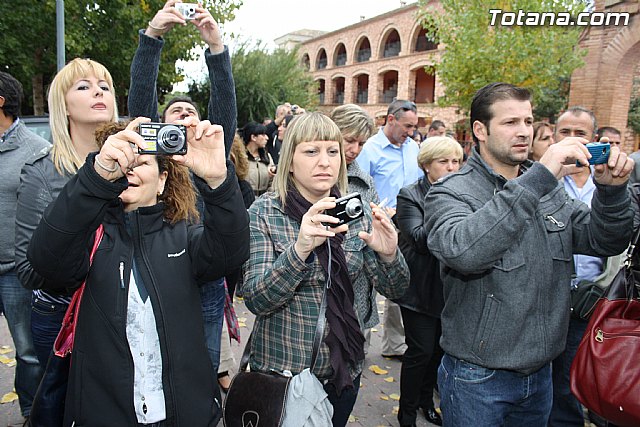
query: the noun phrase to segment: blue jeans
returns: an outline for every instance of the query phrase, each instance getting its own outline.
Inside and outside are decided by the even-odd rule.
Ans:
[[[36,355],[31,330],[31,312],[30,307],[31,291],[23,288],[16,275],[15,269],[0,275],[0,297],[10,332],[15,345],[16,357],[15,388],[18,397],[22,415],[26,417],[30,414],[32,403],[42,376],[43,370]]]
[[[347,423],[356,401],[359,392],[361,375],[358,375],[353,381],[353,388],[344,390],[339,396],[335,387],[331,382],[324,385],[324,389],[328,396],[328,398],[333,407],[334,411],[332,419],[332,427],[344,427]]]
[[[469,426],[484,427],[502,426],[507,427],[538,427],[546,425],[551,408],[552,394],[551,367],[550,363],[530,375],[525,375],[510,371],[489,369],[463,361],[445,353],[438,371],[438,381],[441,398],[441,407],[444,427],[465,427]]]
[[[225,295],[224,278],[204,284],[200,288],[201,301],[204,324],[205,342],[213,368],[214,380],[217,384],[217,373],[220,361],[220,351],[222,327],[223,323]]]
[[[55,340],[59,332],[68,304],[46,303],[34,295],[31,302],[31,328],[35,350],[41,365],[45,367],[52,351]]]
[[[577,426],[582,427],[584,423],[582,406],[571,392],[570,387],[570,368],[577,351],[578,347],[586,329],[588,322],[583,320],[571,318],[567,335],[567,340],[565,350],[552,363],[553,395],[553,403],[548,426],[560,426],[564,427]]]

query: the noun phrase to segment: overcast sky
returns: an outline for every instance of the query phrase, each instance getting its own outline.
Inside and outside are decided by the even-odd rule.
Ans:
[[[243,5],[236,12],[234,21],[225,23],[222,27],[224,33],[240,36],[241,40],[262,41],[265,46],[271,49],[275,48],[274,39],[296,30],[305,29],[328,31],[336,30],[358,22],[362,16],[368,19],[401,7],[400,0],[291,0],[287,1],[275,0],[243,0]],[[184,68],[188,77],[203,78],[206,74],[206,67],[202,58],[188,63],[180,63],[179,66]],[[186,83],[174,85],[174,90],[183,91],[187,88]],[[231,43],[230,37],[223,36],[225,44]],[[407,0],[406,4],[415,3],[411,0]]]
[[[300,29],[307,29],[331,31],[359,22],[361,15],[368,19],[397,8],[401,7],[400,0],[291,0],[287,1],[271,0],[243,0],[243,4],[237,12],[235,20],[227,23],[222,27],[226,34],[231,32],[253,40],[261,40],[271,47],[275,47],[273,39]],[[406,4],[415,2],[410,0]]]

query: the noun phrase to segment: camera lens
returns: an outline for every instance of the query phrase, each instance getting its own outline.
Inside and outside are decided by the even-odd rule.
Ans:
[[[362,204],[360,200],[356,198],[355,198],[348,201],[345,207],[345,212],[347,216],[351,218],[355,218],[361,215],[362,213]]]
[[[159,131],[158,136],[158,142],[165,152],[170,154],[178,152],[182,150],[185,144],[185,135],[178,127],[174,126],[165,126]]]

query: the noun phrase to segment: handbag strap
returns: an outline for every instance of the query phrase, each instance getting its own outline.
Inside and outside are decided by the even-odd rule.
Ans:
[[[329,283],[323,287],[323,293],[314,335],[310,368],[312,372],[316,362],[326,325],[327,291],[329,285]],[[252,339],[256,328],[256,324],[255,322],[250,335],[247,340],[241,359],[239,372],[245,372],[249,363]]]
[[[631,267],[634,256],[637,255],[640,249],[639,245],[640,235],[640,226],[638,226],[635,231],[633,236],[631,240],[631,243],[627,251],[626,258],[624,263],[625,267]],[[637,265],[633,267],[638,267]]]
[[[82,298],[84,293],[86,282],[86,278],[74,293],[71,301],[65,313],[63,320],[63,324],[54,343],[54,353],[60,357],[65,357],[70,354],[73,348],[78,315]],[[89,256],[90,266],[92,265],[94,256],[103,237],[104,233],[104,226],[100,224],[95,233],[93,245]],[[70,326],[71,332],[66,331]]]

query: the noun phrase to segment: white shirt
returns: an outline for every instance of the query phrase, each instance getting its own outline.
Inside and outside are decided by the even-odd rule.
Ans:
[[[165,399],[162,380],[162,359],[159,338],[150,297],[143,303],[138,290],[132,270],[130,278],[127,312],[126,333],[134,364],[134,405],[138,423],[149,424],[161,421],[166,419]]]

